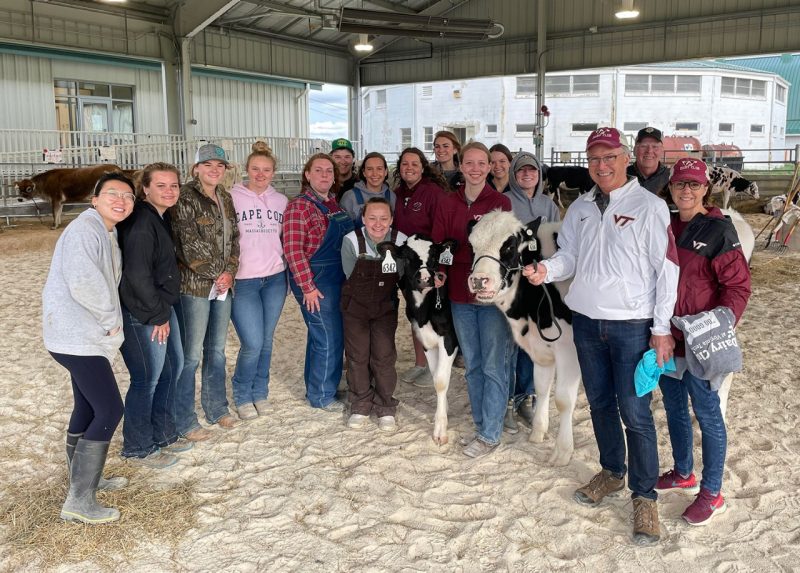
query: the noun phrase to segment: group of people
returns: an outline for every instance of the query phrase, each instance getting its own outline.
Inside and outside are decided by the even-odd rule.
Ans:
[[[132,463],[160,469],[175,464],[179,455],[213,434],[199,423],[195,407],[195,375],[201,365],[201,404],[207,424],[227,428],[267,413],[273,336],[288,291],[298,302],[307,330],[304,376],[308,406],[341,415],[348,407],[337,394],[346,356],[349,410],[346,425],[363,429],[374,414],[379,431],[396,430],[398,283],[405,269],[390,253],[413,234],[457,242],[451,260],[443,262],[435,284],[448,292],[463,362],[475,432],[462,436],[463,454],[478,458],[494,451],[504,431],[517,432],[517,421],[530,426],[533,414],[533,363],[514,343],[504,314],[495,307],[479,304],[466,286],[474,257],[467,237],[469,225],[494,209],[512,211],[521,222],[561,220],[560,210],[544,192],[541,163],[534,154],[473,142],[463,145],[452,132],[442,131],[434,136],[435,162],[414,146],[402,151],[391,174],[384,155],[367,153],[357,170],[353,145],[346,139],[333,140],[331,154],[312,154],[303,168],[301,193],[290,202],[270,185],[278,163],[265,143],[256,142],[246,164],[247,180],[226,191],[220,182],[229,162],[223,149],[210,143],[199,148],[189,181],[180,186],[178,169],[163,162],[146,166],[138,198],[131,182],[119,173],[104,174],[95,187],[92,206],[68,226],[57,243],[44,292],[44,346],[71,375],[75,405],[66,436],[71,485],[61,518],[99,524],[120,518],[117,510],[96,503],[96,489],[124,487],[123,479],[101,477],[109,442],[124,412],[122,456]],[[633,492],[635,541],[645,544],[659,539],[656,492],[672,489],[695,491],[688,396],[702,430],[704,471],[699,495],[683,517],[699,525],[725,506],[720,493],[726,438],[714,381],[699,378],[687,368],[681,331],[669,327],[671,317],[728,306],[739,320],[750,293],[749,272],[731,224],[708,201],[709,190],[705,164],[682,158],[671,171],[660,162],[661,131],[649,127],[637,134],[634,165],[617,129],[600,127],[587,139],[588,168],[596,186],[567,209],[554,258],[523,271],[531,284],[573,279],[566,302],[574,312],[574,336],[600,454],[601,472],[574,494],[577,501],[594,506],[627,483]],[[661,477],[649,394],[636,396],[633,370],[650,346],[656,350],[659,366],[676,356],[680,377],[660,379],[676,463]],[[226,391],[225,341],[231,319],[241,344],[231,384],[237,419],[229,410]],[[399,377],[420,387],[433,385],[423,348],[412,332],[416,363]],[[118,347],[132,376],[124,405],[110,366]],[[655,193],[667,189],[678,211],[671,217],[666,202]],[[694,236],[706,238],[703,251],[695,248]]]

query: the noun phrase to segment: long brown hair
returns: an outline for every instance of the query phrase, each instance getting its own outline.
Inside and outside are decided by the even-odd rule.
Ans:
[[[311,188],[310,183],[307,178],[306,172],[310,171],[313,162],[320,159],[330,162],[333,168],[334,176],[334,182],[331,188],[328,192],[330,196],[336,197],[341,185],[340,178],[338,173],[337,166],[331,156],[325,153],[316,153],[307,160],[301,172],[301,183],[303,189]]]
[[[417,156],[422,166],[422,179],[428,179],[433,182],[444,190],[449,188],[441,172],[433,167],[427,159],[422,151],[415,147],[408,147],[401,152],[398,159],[392,176],[395,187],[401,183],[402,179],[400,175],[400,167],[404,154],[413,154]]]
[[[454,159],[454,163],[457,167],[459,164],[462,145],[457,136],[453,133],[449,131],[445,130],[441,130],[436,132],[433,139],[433,144],[438,138],[442,137],[446,138],[451,141],[455,150]]]

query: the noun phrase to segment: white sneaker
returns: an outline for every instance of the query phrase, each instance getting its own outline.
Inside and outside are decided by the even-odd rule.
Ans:
[[[368,415],[355,414],[351,414],[348,419],[347,424],[349,428],[357,429],[361,429],[365,426],[369,419]]]
[[[396,421],[394,416],[388,415],[379,417],[377,422],[379,430],[387,432],[393,432],[397,430],[397,426]]]

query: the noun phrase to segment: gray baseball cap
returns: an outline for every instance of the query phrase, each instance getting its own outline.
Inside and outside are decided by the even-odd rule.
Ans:
[[[217,160],[223,162],[227,167],[228,162],[225,150],[221,147],[214,144],[208,143],[199,148],[196,154],[195,163],[199,163],[211,160]]]

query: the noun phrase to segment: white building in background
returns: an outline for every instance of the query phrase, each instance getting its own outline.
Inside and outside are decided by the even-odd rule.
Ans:
[[[687,62],[657,65],[588,70],[577,72],[548,74],[546,80],[546,104],[550,112],[544,138],[545,162],[553,162],[555,152],[582,151],[588,134],[599,126],[613,126],[631,136],[647,125],[658,127],[667,135],[694,137],[702,144],[731,144],[740,148],[750,168],[767,168],[768,164],[749,164],[758,161],[782,161],[784,157],[788,83],[776,74],[751,70],[718,62]],[[456,133],[462,141],[477,140],[487,144],[503,143],[513,150],[534,150],[536,76],[525,75],[364,88],[362,92],[362,132],[364,152],[379,151],[393,159],[402,148],[412,145],[432,154],[433,134],[442,128]]]

